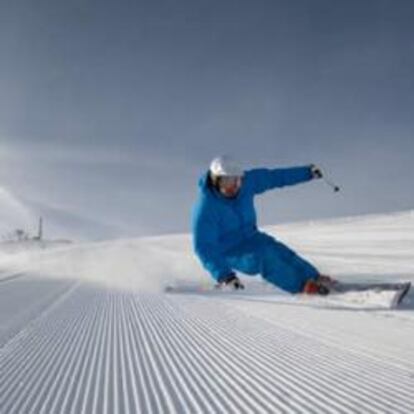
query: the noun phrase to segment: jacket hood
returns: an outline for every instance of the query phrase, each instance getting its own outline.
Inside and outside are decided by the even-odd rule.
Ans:
[[[207,192],[209,188],[208,189],[209,172],[207,171],[201,176],[198,182],[198,185],[200,189],[203,193]]]

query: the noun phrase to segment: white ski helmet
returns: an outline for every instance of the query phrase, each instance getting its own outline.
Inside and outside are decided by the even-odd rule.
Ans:
[[[213,179],[214,178],[222,177],[226,176],[241,177],[244,175],[244,171],[240,164],[234,160],[234,159],[227,155],[223,155],[213,159],[210,165],[210,173]]]

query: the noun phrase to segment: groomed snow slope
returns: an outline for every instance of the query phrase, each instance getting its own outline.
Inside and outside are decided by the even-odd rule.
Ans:
[[[192,255],[188,235],[135,240],[124,240],[1,256],[0,307],[0,407],[2,413],[197,413],[201,412],[234,413],[252,412],[275,413],[414,413],[414,299],[412,291],[401,309],[389,311],[376,307],[291,297],[262,285],[256,278],[244,279],[248,286],[243,294],[227,293],[163,294],[163,286],[173,284],[206,286],[210,281]],[[345,280],[414,280],[414,212],[289,225],[266,229],[308,257],[324,271]]]

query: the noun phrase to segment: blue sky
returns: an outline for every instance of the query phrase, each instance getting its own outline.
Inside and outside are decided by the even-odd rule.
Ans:
[[[142,235],[189,231],[191,207],[197,194],[197,179],[215,155],[229,152],[247,167],[280,167],[316,163],[321,165],[330,177],[342,186],[342,192],[336,195],[320,181],[267,194],[257,200],[261,224],[400,210],[414,207],[413,179],[414,123],[414,4],[404,0],[346,1],[333,0],[261,1],[105,1],[22,0],[0,4],[0,186],[35,212],[72,227],[92,238]]]

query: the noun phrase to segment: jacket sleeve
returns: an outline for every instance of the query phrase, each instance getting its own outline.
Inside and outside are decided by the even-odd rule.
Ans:
[[[232,270],[228,265],[220,248],[218,236],[218,224],[208,211],[196,211],[193,221],[193,241],[194,249],[201,262],[205,269],[209,271],[212,276],[215,280],[219,280],[224,277],[230,274]]]
[[[275,188],[294,185],[312,180],[311,166],[306,166],[304,167],[297,167],[277,169],[254,169],[246,172],[245,177],[245,181],[246,185],[253,194],[260,194],[264,192]]]

